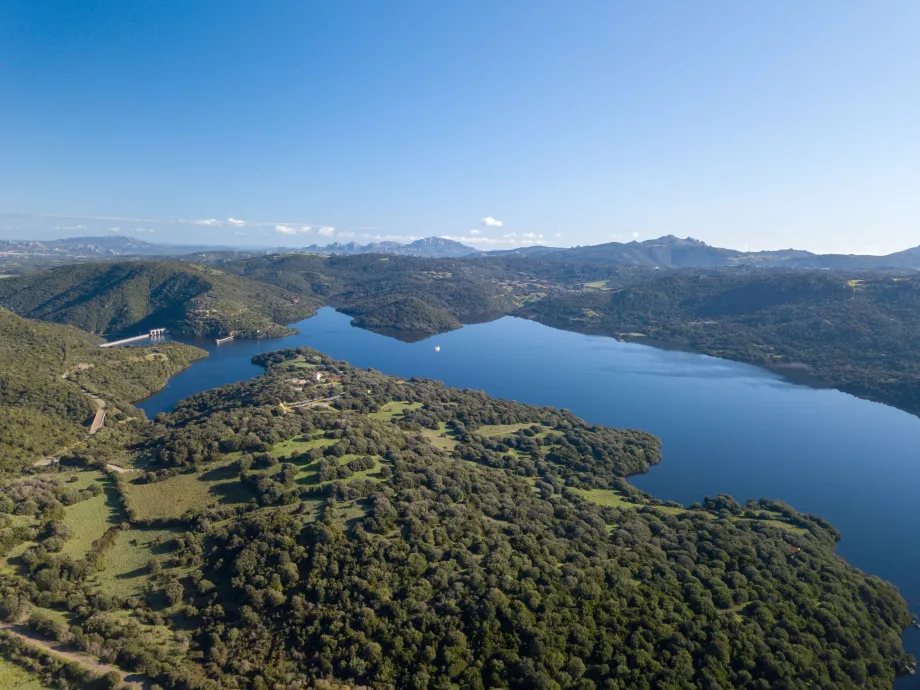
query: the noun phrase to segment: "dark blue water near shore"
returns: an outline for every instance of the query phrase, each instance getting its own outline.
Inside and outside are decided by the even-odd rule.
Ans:
[[[590,422],[648,430],[662,438],[664,460],[647,474],[631,480],[633,484],[659,498],[691,503],[707,495],[728,492],[740,500],[769,496],[829,519],[844,535],[837,552],[857,567],[895,583],[916,613],[920,612],[920,536],[917,529],[920,497],[920,419],[903,412],[837,392],[794,385],[763,369],[694,354],[663,350],[552,329],[532,322],[508,317],[409,344],[352,327],[349,318],[326,307],[315,317],[294,325],[301,333],[274,341],[240,341],[222,345],[204,344],[212,354],[173,379],[164,391],[139,405],[151,416],[170,409],[178,400],[205,389],[256,376],[262,371],[248,361],[257,353],[305,344],[358,367],[371,367],[389,374],[439,379],[452,386],[483,389],[493,396],[567,408]],[[904,637],[908,649],[920,657],[920,630],[909,630]],[[897,682],[897,689],[920,688],[920,680],[908,677]]]

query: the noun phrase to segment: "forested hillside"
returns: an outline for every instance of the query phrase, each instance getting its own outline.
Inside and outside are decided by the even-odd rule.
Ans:
[[[501,262],[490,262],[406,257],[359,256],[351,257],[323,257],[315,255],[293,254],[254,258],[225,265],[226,270],[303,294],[309,294],[354,317],[356,325],[410,339],[457,328],[462,324],[495,317],[513,310],[519,304],[501,282]]]
[[[920,343],[920,279],[910,274],[736,268],[666,270],[510,256],[458,259],[433,259],[371,255],[330,257],[305,254],[286,254],[220,262],[220,270],[179,263],[69,266],[23,278],[0,280],[0,303],[23,314],[111,332],[165,325],[181,333],[223,335],[234,330],[245,336],[272,336],[287,332],[283,325],[326,303],[354,317],[354,324],[409,341],[511,313],[556,327],[647,342],[667,342],[716,356],[769,366],[792,376],[920,413],[920,368],[914,355]],[[689,244],[686,251],[710,249]]]
[[[0,308],[0,470],[7,471],[46,455],[60,452],[86,436],[87,428],[99,405],[111,405],[111,420],[141,415],[130,403],[149,395],[165,385],[168,378],[186,367],[195,359],[205,355],[203,350],[176,343],[165,343],[154,347],[98,348],[99,339],[75,328],[24,319]]]
[[[760,501],[741,505],[725,495],[687,507],[652,500],[623,481],[660,460],[658,440],[646,433],[593,426],[564,411],[501,400],[423,380],[406,381],[347,366],[306,348],[261,355],[266,376],[195,395],[152,424],[101,437],[64,459],[59,470],[0,488],[0,508],[28,526],[0,529],[7,573],[0,581],[0,615],[100,655],[167,688],[377,687],[642,688],[886,688],[911,662],[901,650],[900,631],[911,620],[904,603],[890,585],[860,573],[833,554],[838,534],[829,524],[779,503]],[[95,470],[115,456],[144,469],[107,476]]]
[[[295,290],[309,290],[337,308],[354,316],[356,325],[403,337],[408,333],[430,334],[507,312],[556,327],[647,342],[668,342],[716,356],[768,366],[796,378],[830,386],[920,414],[920,368],[914,355],[920,347],[920,278],[882,273],[740,269],[674,269],[663,271],[576,262],[545,261],[539,258],[495,258],[425,261],[392,258],[356,257],[329,260],[317,257],[254,258],[227,268]],[[692,251],[711,249],[691,244],[682,249]]]
[[[767,366],[794,376],[799,375],[862,397],[878,400],[920,415],[920,361],[915,354],[920,350],[920,279],[881,274],[845,274],[811,271],[784,272],[682,271],[656,275],[638,284],[616,288],[573,291],[528,305],[520,314],[560,328],[615,336],[638,342],[654,340],[683,345],[707,354]]]
[[[85,330],[113,337],[141,333],[151,328],[168,327],[178,334],[223,337],[234,331],[245,337],[275,337],[290,332],[284,325],[312,313],[312,303],[273,286],[230,275],[216,269],[178,262],[128,262],[124,263],[91,263],[58,267],[42,272],[0,281],[0,305],[24,316],[73,325]]]

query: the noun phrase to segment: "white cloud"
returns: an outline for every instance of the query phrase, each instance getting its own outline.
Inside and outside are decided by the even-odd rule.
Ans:
[[[387,242],[410,243],[423,238],[418,236],[388,235],[373,235],[364,233],[366,234],[348,235],[354,237],[356,241],[360,241],[364,243],[377,242]],[[340,235],[341,237],[345,235]]]
[[[520,236],[523,238],[531,240],[543,240],[543,234],[529,233],[525,233]]]
[[[633,232],[632,235],[633,240],[637,240],[639,237],[639,233],[637,232]]]
[[[185,221],[180,219],[178,222],[187,222],[192,224],[213,227],[224,227],[228,226],[239,227],[250,225],[245,221],[231,217],[224,221],[222,220],[212,218],[210,219]],[[171,222],[169,221],[160,221],[163,222]]]
[[[110,227],[109,230],[111,232],[116,232],[114,233],[120,232],[121,229],[118,227]]]
[[[468,232],[472,235],[481,235],[481,231],[477,229],[472,229]]]
[[[153,233],[154,229],[150,228],[146,228],[138,227],[133,229],[133,232],[138,233]]]
[[[279,227],[298,228],[297,235],[308,231],[303,228],[317,228],[317,223],[308,223],[302,220],[292,221],[249,221],[231,217],[224,220],[213,218],[199,219],[177,218],[145,218],[95,215],[38,214],[16,213],[0,213],[0,217],[31,218],[42,218],[53,219],[63,223],[56,228],[62,230],[83,230],[87,229],[82,222],[118,222],[120,227],[135,225],[149,228],[156,225],[179,226],[202,226],[206,228],[231,228],[236,229],[251,228],[258,232],[269,232]],[[319,230],[322,235],[329,236],[336,233],[336,228],[332,226],[324,226]],[[377,226],[368,225],[353,228],[357,231],[375,231],[381,229]]]
[[[562,234],[560,233],[556,233],[555,236],[557,238],[561,238],[562,236]]]
[[[495,227],[503,227],[504,223],[502,221],[490,216],[481,219],[481,224],[483,225]]]
[[[536,234],[534,239],[529,238],[523,239],[519,239],[514,233],[503,236],[501,239],[478,236],[441,236],[442,238],[468,244],[479,245],[506,245],[514,247],[537,244],[542,236]]]
[[[307,233],[311,230],[311,226],[305,225],[286,225],[280,224],[275,226],[275,232],[287,235],[299,235]]]

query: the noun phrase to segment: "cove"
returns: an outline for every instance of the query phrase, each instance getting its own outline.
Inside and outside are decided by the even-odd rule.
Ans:
[[[351,326],[351,318],[324,307],[316,316],[293,325],[300,333],[271,341],[237,341],[221,345],[194,342],[211,353],[174,378],[162,392],[138,404],[150,416],[170,410],[177,401],[203,390],[256,376],[263,371],[248,361],[256,353],[305,345],[358,367],[369,367],[397,376],[433,378],[452,386],[482,389],[491,395],[568,409],[592,423],[644,429],[663,439],[663,461],[647,474],[630,478],[631,483],[658,498],[688,503],[726,492],[740,501],[763,497],[783,500],[801,511],[826,517],[844,534],[836,551],[856,567],[895,583],[915,614],[920,613],[920,539],[916,528],[920,511],[920,419],[904,412],[832,390],[795,385],[764,369],[696,354],[656,348],[554,329],[510,316],[409,344]],[[905,632],[905,647],[920,657],[920,629]],[[920,677],[904,677],[895,684],[898,689],[920,688]]]

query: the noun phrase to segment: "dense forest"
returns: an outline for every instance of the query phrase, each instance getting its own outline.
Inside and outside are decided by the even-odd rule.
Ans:
[[[493,318],[514,310],[520,303],[503,282],[505,261],[433,259],[368,255],[327,257],[307,254],[292,254],[253,258],[223,265],[222,269],[262,282],[266,282],[298,294],[309,294],[355,318],[356,325],[409,339],[459,328],[461,324]]]
[[[165,688],[433,687],[588,688],[886,688],[913,663],[901,650],[900,631],[911,621],[905,604],[890,585],[853,569],[833,553],[839,534],[825,521],[765,499],[741,504],[725,495],[687,507],[655,501],[624,481],[661,460],[658,439],[644,432],[592,426],[566,411],[520,404],[426,380],[404,380],[353,367],[304,347],[257,356],[265,375],[192,396],[149,424],[115,425],[62,457],[60,465],[0,483],[0,617],[98,655]],[[124,470],[104,469],[117,459]]]
[[[0,280],[0,305],[23,316],[68,324],[113,338],[141,333],[152,328],[167,327],[177,335],[222,337],[234,332],[244,337],[276,337],[292,332],[284,326],[312,313],[313,303],[270,285],[227,274],[220,270],[187,263],[138,261],[118,263],[88,263],[56,267],[43,272]]]
[[[99,339],[75,328],[25,319],[0,308],[0,472],[15,470],[46,455],[54,455],[84,438],[90,422],[99,406],[109,406],[109,418],[114,422],[144,415],[130,403],[147,396],[164,386],[168,378],[206,354],[203,350],[177,343],[165,343],[152,347],[98,348]]]

